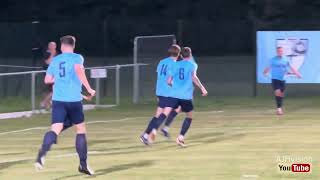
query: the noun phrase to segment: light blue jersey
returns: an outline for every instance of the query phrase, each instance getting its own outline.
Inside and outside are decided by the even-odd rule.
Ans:
[[[195,65],[192,61],[188,60],[181,60],[183,61],[178,61],[174,66],[172,72],[173,81],[172,88],[172,92],[170,97],[172,97],[185,100],[189,100],[193,99],[193,94],[194,88],[192,78],[193,74],[196,70],[196,66]]]
[[[195,60],[193,56],[190,60],[190,62],[192,62],[195,66],[196,72],[198,68],[198,65]]]
[[[77,102],[82,100],[82,96],[81,94],[82,88],[82,84],[78,78],[78,77],[75,71],[75,64],[79,64],[83,65],[84,60],[82,56],[78,54],[74,53],[63,53],[59,55],[55,57],[54,57],[48,68],[47,73],[49,75],[53,76],[54,78],[53,95],[52,100],[56,101],[69,102]]]
[[[289,62],[287,58],[283,56],[282,57],[276,56],[275,57],[271,59],[270,65],[271,69],[271,78],[283,81],[286,74],[287,74],[289,66]]]
[[[156,90],[156,94],[157,96],[161,96],[168,97],[171,89],[172,88],[168,85],[167,80],[168,78],[171,73],[173,65],[177,62],[176,61],[170,57],[169,57],[160,61],[157,67],[157,79]]]

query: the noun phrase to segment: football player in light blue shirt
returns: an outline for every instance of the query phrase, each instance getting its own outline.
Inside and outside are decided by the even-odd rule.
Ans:
[[[45,134],[42,146],[38,154],[35,165],[37,170],[43,169],[44,165],[44,159],[51,146],[57,141],[57,137],[64,127],[64,123],[68,120],[71,124],[75,124],[77,133],[76,140],[76,149],[80,160],[80,164],[78,169],[80,173],[84,173],[92,176],[94,172],[90,169],[87,163],[87,149],[86,130],[84,122],[84,117],[82,103],[82,98],[81,91],[83,84],[91,96],[95,96],[95,90],[92,89],[85,75],[83,64],[83,58],[81,55],[74,53],[75,43],[76,39],[72,36],[64,36],[60,39],[61,45],[61,54],[55,57],[50,64],[45,79],[45,84],[53,84],[53,92],[52,119],[51,130]]]
[[[169,55],[170,56],[160,61],[157,67],[157,77],[156,90],[156,94],[158,98],[158,104],[155,116],[150,120],[148,125],[146,129],[142,135],[140,137],[141,142],[142,142],[146,145],[150,145],[150,140],[149,135],[152,131],[153,129],[157,129],[158,125],[161,125],[162,123],[167,117],[172,110],[176,108],[175,106],[176,104],[173,98],[168,97],[173,89],[168,85],[167,80],[169,76],[172,72],[172,69],[177,60],[179,56],[181,51],[180,46],[176,45],[172,45],[169,49],[168,51]],[[152,141],[152,136],[151,139]]]
[[[282,110],[283,101],[285,86],[285,75],[287,75],[290,69],[298,78],[302,78],[299,72],[291,66],[287,58],[283,54],[283,48],[281,47],[277,47],[277,56],[273,57],[270,61],[270,65],[263,71],[264,75],[266,75],[271,71],[272,86],[274,91],[275,98],[277,107],[277,115],[283,115],[283,108]]]
[[[190,49],[192,48],[186,47],[182,49],[181,53],[183,57],[183,60],[176,63],[172,71],[173,71],[168,80],[168,83],[172,85],[172,90],[171,97],[175,98],[177,103],[179,107],[171,112],[167,120],[171,121],[169,124],[166,120],[165,126],[161,131],[166,137],[170,137],[168,132],[170,123],[171,123],[175,116],[181,111],[186,113],[186,117],[184,121],[179,135],[176,140],[177,144],[183,147],[185,146],[184,137],[190,126],[192,121],[193,101],[193,97],[194,87],[193,83],[198,87],[199,87],[202,93],[202,96],[207,96],[208,92],[201,82],[197,76],[197,66],[193,60],[192,54]]]

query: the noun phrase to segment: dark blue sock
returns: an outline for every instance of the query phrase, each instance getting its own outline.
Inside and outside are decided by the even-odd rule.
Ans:
[[[191,124],[192,120],[191,118],[185,118],[185,120],[184,120],[180,134],[184,136],[188,130]]]
[[[173,110],[172,112],[171,110],[171,112],[166,120],[165,125],[166,126],[170,126],[174,119],[177,115],[178,113],[177,112]]]
[[[86,134],[77,134],[76,139],[76,148],[80,161],[80,165],[83,167],[87,167],[87,147]]]
[[[50,149],[52,145],[52,144],[56,143],[57,137],[56,133],[52,131],[50,131],[46,133],[43,140],[42,146],[39,152],[38,156],[38,160],[42,157],[46,155],[46,154]]]
[[[277,108],[281,108],[282,106],[283,98],[281,96],[277,96],[275,97],[276,101]]]
[[[154,129],[158,130],[161,125],[162,125],[164,121],[167,117],[166,115],[162,113],[162,115],[161,113],[159,117],[158,117],[156,125],[153,129]]]
[[[150,121],[146,130],[145,131],[146,134],[150,134],[152,130],[156,125],[157,121],[157,118],[155,117],[153,117]]]

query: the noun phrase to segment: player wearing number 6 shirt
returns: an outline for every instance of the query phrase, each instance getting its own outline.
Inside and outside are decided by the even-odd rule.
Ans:
[[[193,83],[198,87],[199,87],[202,93],[202,96],[207,96],[208,93],[205,87],[201,83],[196,73],[197,69],[197,65],[192,61],[191,50],[190,48],[183,48],[182,53],[184,58],[182,61],[178,61],[174,66],[172,70],[172,74],[170,74],[168,80],[168,84],[172,86],[172,90],[169,97],[175,98],[175,107],[181,107],[181,111],[186,113],[186,117],[184,121],[179,135],[176,140],[177,144],[185,148],[184,137],[190,126],[192,121],[192,113],[194,108],[192,98],[193,100],[193,94],[194,88]]]
[[[35,165],[37,170],[43,169],[45,156],[53,144],[57,142],[57,137],[62,130],[66,121],[69,121],[75,125],[77,134],[76,137],[76,148],[80,161],[78,171],[92,176],[93,172],[89,167],[87,163],[87,151],[86,128],[84,122],[84,117],[82,103],[82,97],[81,93],[82,89],[82,85],[84,85],[86,89],[91,96],[95,96],[95,91],[90,87],[84,71],[83,63],[84,61],[81,55],[74,53],[75,43],[75,38],[72,36],[65,36],[60,39],[61,45],[61,50],[62,54],[54,57],[48,68],[45,80],[45,84],[53,84],[53,95],[52,99],[53,103],[52,110],[52,119],[51,130],[46,133],[44,137],[43,142],[38,154]]]
[[[180,54],[181,48],[177,45],[172,45],[169,49],[168,51],[169,57],[166,58],[160,61],[157,67],[157,75],[156,94],[158,98],[158,106],[154,117],[150,120],[148,125],[146,129],[142,135],[140,137],[141,142],[142,142],[146,145],[150,145],[149,139],[149,135],[153,129],[157,129],[157,126],[163,122],[167,117],[171,111],[172,109],[176,108],[175,105],[173,98],[169,97],[170,93],[172,89],[167,83],[168,78],[171,73],[173,67]]]

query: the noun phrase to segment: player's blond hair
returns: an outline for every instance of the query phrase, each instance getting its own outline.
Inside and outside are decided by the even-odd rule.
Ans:
[[[172,44],[168,51],[169,56],[176,57],[178,57],[180,55],[181,49],[179,45],[174,44],[173,46]]]

